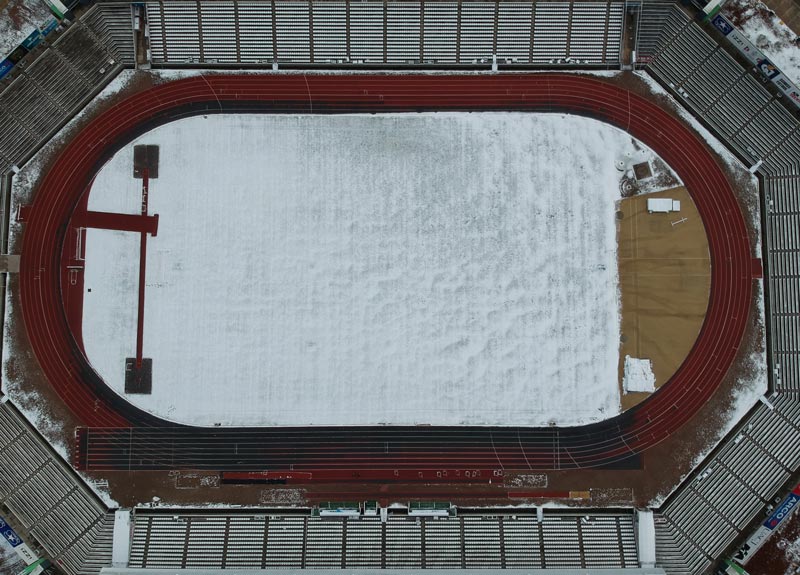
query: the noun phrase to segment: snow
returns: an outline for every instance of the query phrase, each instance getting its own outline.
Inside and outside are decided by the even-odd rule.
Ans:
[[[747,38],[778,66],[778,68],[796,84],[800,84],[800,47],[797,43],[798,35],[787,26],[768,6],[756,0],[732,0],[723,6],[722,13],[732,21]]]
[[[654,518],[652,510],[637,510],[637,518],[636,522],[637,530],[637,546],[640,565],[644,567],[654,567],[656,562],[656,539]]]
[[[619,414],[618,363],[619,322],[614,213],[621,175],[614,166],[616,156],[644,147],[616,128],[589,119],[558,115],[475,113],[451,114],[304,116],[237,115],[187,118],[156,129],[133,142],[161,145],[160,177],[150,183],[150,213],[160,214],[158,236],[148,239],[144,355],[153,358],[153,394],[125,396],[141,408],[171,420],[201,425],[373,425],[377,424],[502,425],[581,425]],[[133,233],[88,230],[83,339],[92,365],[116,392],[124,396],[124,359],[135,354],[139,238]],[[131,178],[132,148],[129,144],[97,174],[88,208],[136,214],[141,200],[139,182]]]
[[[10,0],[7,5],[2,3],[4,7],[0,13],[0,61],[4,59],[39,26],[43,25],[53,17],[46,3],[42,0]]]
[[[127,567],[130,550],[131,522],[131,510],[116,510],[113,530],[112,545],[112,566]]]
[[[652,362],[648,359],[639,359],[626,355],[624,365],[623,388],[625,393],[632,392],[647,392],[651,393],[655,391],[655,376],[652,370]]]
[[[800,538],[796,538],[792,542],[784,538],[776,544],[777,548],[782,551],[786,562],[788,565],[784,573],[786,575],[797,575],[798,571],[800,571]]]
[[[21,572],[26,566],[17,553],[6,540],[6,539],[0,536],[0,573],[5,573],[9,574]]]

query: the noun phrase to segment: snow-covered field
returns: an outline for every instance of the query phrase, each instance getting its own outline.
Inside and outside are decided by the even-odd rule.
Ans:
[[[370,425],[374,424],[577,425],[610,417],[619,413],[618,364],[619,323],[615,219],[620,175],[614,161],[639,147],[626,133],[591,119],[560,115],[477,113],[443,114],[314,116],[227,115],[184,119],[153,130],[119,152],[99,173],[90,196],[89,209],[137,214],[141,202],[140,182],[132,178],[133,143],[160,144],[160,177],[150,182],[150,213],[160,214],[158,236],[148,240],[144,356],[153,358],[153,394],[127,396],[134,404],[171,420],[206,425]],[[89,230],[86,246],[84,337],[87,356],[104,380],[121,395],[124,389],[124,358],[135,355],[139,236],[133,233]]]
[[[798,41],[800,31],[793,31],[765,4],[757,0],[732,0],[724,5],[722,13],[738,26],[743,34],[760,49],[796,84],[800,85],[800,45]]]

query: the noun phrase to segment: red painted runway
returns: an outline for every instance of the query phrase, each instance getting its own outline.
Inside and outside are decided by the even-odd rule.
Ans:
[[[749,317],[753,271],[751,253],[744,219],[729,183],[708,148],[678,120],[648,100],[598,79],[556,74],[457,76],[431,75],[289,75],[201,76],[161,85],[125,99],[97,117],[66,146],[40,186],[25,225],[20,275],[23,315],[33,349],[49,381],[86,428],[80,434],[77,465],[89,468],[146,469],[185,467],[223,469],[385,469],[406,468],[561,469],[615,464],[656,444],[687,422],[717,389],[734,360]],[[502,428],[354,428],[204,429],[175,426],[136,409],[107,388],[91,368],[70,331],[62,301],[62,249],[69,220],[103,161],[138,134],[181,116],[224,112],[299,113],[405,112],[436,110],[463,111],[494,110],[573,113],[594,117],[621,128],[648,145],[679,174],[693,198],[706,228],[712,265],[711,293],[705,322],[692,351],[667,385],[640,406],[606,422],[580,428],[550,429]]]

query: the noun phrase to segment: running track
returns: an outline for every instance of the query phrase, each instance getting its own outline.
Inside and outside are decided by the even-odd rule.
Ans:
[[[100,115],[67,144],[40,186],[25,228],[21,265],[21,294],[24,320],[32,346],[49,381],[84,426],[77,435],[76,466],[92,469],[163,469],[167,468],[336,470],[403,469],[555,469],[638,465],[638,454],[669,436],[693,416],[718,387],[735,358],[748,319],[752,285],[750,247],[743,217],[729,184],[709,150],[683,124],[651,102],[602,80],[555,74],[468,76],[416,75],[358,75],[200,76],[164,84],[127,98]],[[135,136],[178,117],[224,111],[292,113],[409,112],[424,110],[503,110],[576,113],[600,119],[625,130],[648,145],[679,173],[694,199],[707,231],[712,265],[711,291],[707,316],[694,347],[670,382],[643,404],[615,418],[589,426],[562,429],[413,427],[409,428],[197,428],[176,426],[136,409],[107,388],[91,368],[69,330],[60,294],[61,249],[70,217],[93,176],[105,160]]]

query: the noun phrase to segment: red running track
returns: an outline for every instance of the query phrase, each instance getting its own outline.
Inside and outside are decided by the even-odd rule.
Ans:
[[[501,75],[482,76],[406,75],[358,75],[200,76],[164,84],[127,98],[94,119],[66,146],[39,188],[25,229],[21,265],[22,310],[31,344],[49,381],[88,431],[89,447],[96,443],[97,465],[114,460],[114,450],[123,451],[130,467],[130,453],[121,449],[122,437],[138,435],[151,451],[151,460],[144,456],[142,466],[200,465],[206,456],[200,446],[196,458],[177,456],[178,446],[210,434],[199,429],[182,429],[137,410],[108,389],[90,367],[69,330],[61,299],[60,270],[61,252],[69,219],[96,171],[113,152],[145,130],[182,116],[223,111],[311,113],[511,110],[574,113],[597,118],[625,130],[653,149],[677,172],[687,186],[705,225],[713,270],[706,320],[690,353],[667,385],[640,406],[600,425],[557,430],[551,443],[526,439],[548,431],[519,428],[388,428],[290,429],[265,432],[259,453],[265,466],[294,465],[309,468],[368,468],[404,466],[451,467],[559,468],[565,460],[580,468],[607,464],[641,452],[664,439],[690,419],[719,386],[735,358],[748,320],[752,286],[751,254],[745,223],[732,189],[708,148],[682,123],[650,101],[602,80],[559,74]],[[414,444],[401,456],[389,456],[389,434],[394,442]],[[213,434],[216,446],[225,434],[241,437],[244,430],[216,430]],[[170,445],[159,455],[158,437]],[[87,454],[81,465],[94,464]],[[227,465],[224,459],[211,465]]]

